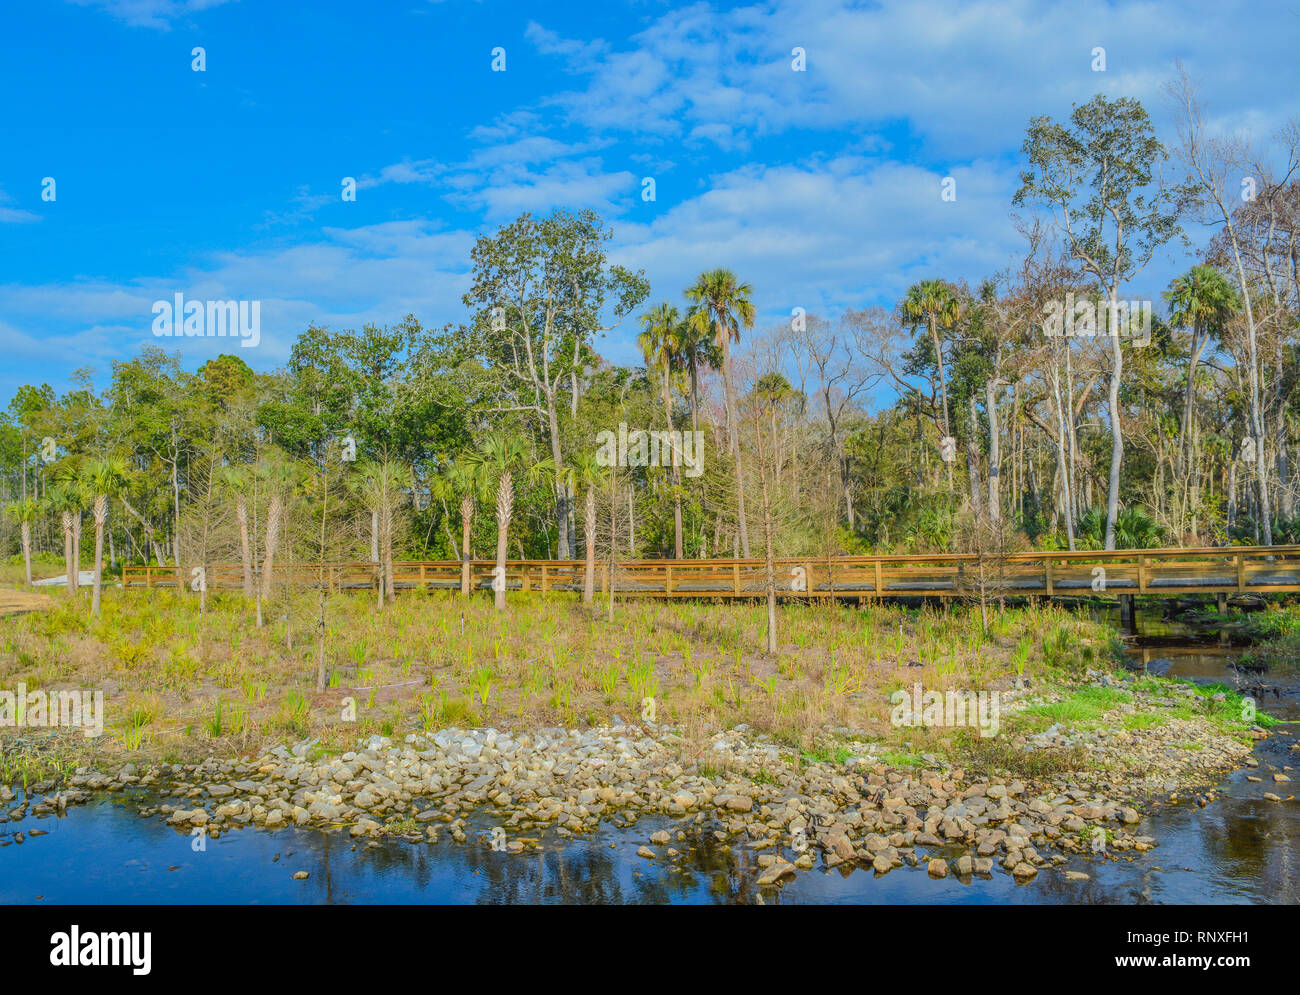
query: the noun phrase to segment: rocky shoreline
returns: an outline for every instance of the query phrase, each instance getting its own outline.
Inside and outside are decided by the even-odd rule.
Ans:
[[[1249,763],[1250,746],[1196,717],[1170,719],[1155,728],[1047,729],[1012,744],[1023,753],[1082,750],[1089,768],[1043,779],[989,774],[924,753],[916,766],[897,766],[874,754],[881,744],[847,729],[826,730],[827,741],[837,743],[835,760],[819,760],[750,733],[744,725],[696,743],[669,729],[621,725],[578,732],[555,728],[514,734],[493,729],[449,729],[406,736],[400,744],[376,735],[344,754],[322,756],[314,741],[275,747],[252,759],[209,759],[197,764],[123,765],[111,774],[81,767],[62,789],[21,804],[0,821],[61,812],[103,791],[138,793],[141,816],[165,819],[179,832],[215,837],[235,829],[297,826],[347,832],[361,844],[385,837],[432,843],[444,834],[458,843],[474,842],[515,853],[543,846],[546,832],[564,838],[592,833],[603,821],[631,832],[643,816],[672,816],[678,827],[647,835],[638,853],[649,860],[673,860],[688,843],[709,834],[716,843],[756,850],[763,886],[814,866],[870,869],[877,874],[924,865],[932,877],[1006,872],[1023,881],[1080,853],[1106,857],[1150,850],[1159,841],[1138,831],[1143,809],[1163,798],[1209,804],[1216,795],[1204,786]],[[1167,699],[1142,697],[1119,714],[1163,706]],[[1022,692],[1020,707],[1045,699]],[[1168,705],[1192,691],[1173,688]],[[0,800],[13,801],[13,790],[0,787]]]

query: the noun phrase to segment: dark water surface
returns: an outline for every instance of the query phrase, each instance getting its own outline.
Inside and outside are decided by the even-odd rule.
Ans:
[[[963,903],[972,904],[1215,903],[1292,904],[1300,902],[1300,801],[1263,801],[1265,790],[1288,797],[1287,784],[1272,784],[1271,770],[1300,765],[1300,753],[1288,750],[1296,736],[1283,733],[1256,744],[1257,770],[1235,772],[1222,783],[1219,798],[1203,809],[1192,803],[1153,806],[1134,831],[1157,838],[1155,850],[1116,861],[1074,857],[1060,868],[1047,868],[1023,885],[1000,870],[988,878],[931,880],[922,865],[877,877],[869,870],[804,871],[779,888],[757,888],[756,853],[703,841],[672,844],[685,855],[672,864],[638,858],[635,852],[657,828],[677,829],[671,819],[642,819],[634,829],[608,828],[578,842],[546,837],[541,852],[512,855],[441,838],[437,844],[386,841],[378,845],[357,844],[345,833],[291,828],[228,832],[194,853],[191,839],[155,818],[140,818],[131,799],[112,795],[54,816],[0,824],[0,901],[7,904],[416,903],[510,904],[531,903]],[[1214,633],[1196,637],[1145,616],[1131,648],[1133,664],[1202,682],[1263,683],[1260,707],[1286,720],[1300,719],[1300,683],[1295,666],[1257,676],[1240,675],[1229,666],[1240,654]],[[1090,880],[1069,881],[1064,870],[1086,871]],[[13,843],[17,831],[47,833]],[[486,835],[491,826],[483,822],[466,832]],[[291,876],[301,869],[310,872],[305,882]],[[1260,784],[1246,781],[1247,772],[1264,778]]]

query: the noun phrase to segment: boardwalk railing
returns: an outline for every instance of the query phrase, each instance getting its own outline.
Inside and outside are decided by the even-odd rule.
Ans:
[[[1027,595],[1112,597],[1136,594],[1216,594],[1300,592],[1300,546],[1144,550],[1020,552],[1000,555],[940,554],[778,559],[776,563],[776,590],[782,598],[820,598],[1023,596]],[[613,590],[622,595],[656,597],[757,597],[766,591],[766,570],[762,559],[656,560],[617,561],[613,570]],[[276,565],[273,581],[335,590],[376,589],[379,565],[363,561],[325,564]],[[581,592],[586,564],[582,560],[508,560],[504,566],[507,590]],[[462,561],[395,561],[394,586],[403,590],[462,590]],[[126,587],[176,587],[180,570],[173,566],[127,566],[121,580]],[[239,589],[244,581],[239,563],[215,563],[205,567],[208,589]],[[469,564],[468,589],[491,590],[495,561],[476,559]],[[608,562],[596,561],[594,583],[596,591],[608,591],[611,581]]]

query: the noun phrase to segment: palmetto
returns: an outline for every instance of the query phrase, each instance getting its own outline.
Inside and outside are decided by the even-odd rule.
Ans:
[[[1160,546],[1164,539],[1164,531],[1146,509],[1138,505],[1127,505],[1117,516],[1115,530],[1115,547],[1122,549],[1146,549]],[[1076,535],[1083,544],[1090,548],[1102,548],[1105,543],[1106,520],[1107,516],[1106,509],[1102,507],[1093,507],[1086,510],[1080,517],[1076,525]]]

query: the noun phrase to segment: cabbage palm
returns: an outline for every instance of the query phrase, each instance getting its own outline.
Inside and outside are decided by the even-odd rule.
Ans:
[[[264,489],[268,499],[260,594],[260,600],[268,600],[272,588],[274,561],[280,545],[283,521],[290,499],[300,479],[300,472],[293,464],[276,460],[258,464],[254,472],[258,482]]]
[[[41,515],[41,503],[32,498],[24,498],[6,505],[6,515],[20,526],[22,551],[24,560],[26,582],[29,587],[33,582],[31,562],[31,526]]]
[[[408,465],[386,459],[379,462],[366,462],[358,465],[351,487],[375,518],[380,561],[377,602],[381,609],[385,602],[385,590],[390,601],[395,597],[393,546],[397,510],[403,499],[403,495],[413,487],[412,470]]]
[[[234,497],[236,520],[239,528],[241,547],[242,582],[244,596],[250,599],[254,598],[254,588],[252,558],[250,543],[248,493],[253,479],[249,467],[240,465],[227,465],[220,470],[220,478],[224,487],[230,490]]]
[[[53,483],[48,492],[47,498],[50,509],[59,513],[63,530],[67,593],[72,594],[77,591],[79,582],[79,548],[81,515],[89,502],[85,484],[80,472],[81,462],[79,458],[70,457],[58,465],[51,475]]]
[[[947,329],[955,325],[960,316],[960,301],[949,285],[941,280],[934,279],[919,282],[910,287],[900,305],[903,317],[907,320],[927,327],[935,355],[942,405],[943,432],[945,437],[951,437],[950,419],[943,351],[940,336],[940,329]],[[946,460],[950,494],[954,489],[952,460]]]
[[[104,534],[108,516],[110,499],[120,495],[125,491],[129,477],[129,470],[124,460],[115,456],[90,461],[82,466],[81,472],[85,488],[93,497],[93,516],[95,528],[95,547],[92,602],[92,613],[98,617],[101,611],[102,569]]]
[[[749,559],[750,552],[744,501],[744,483],[730,362],[730,344],[739,341],[741,327],[752,329],[755,318],[755,308],[752,302],[753,287],[749,284],[739,282],[732,270],[714,269],[701,274],[695,283],[684,292],[692,305],[687,320],[693,331],[701,335],[711,330],[722,358],[721,367],[724,383],[730,451],[734,459],[737,488],[738,517],[742,555]]]
[[[1181,476],[1191,457],[1190,448],[1191,425],[1194,407],[1194,377],[1203,351],[1212,337],[1221,334],[1226,323],[1240,307],[1240,299],[1235,289],[1219,271],[1208,265],[1195,265],[1186,274],[1173,280],[1164,296],[1170,307],[1170,320],[1173,325],[1190,329],[1191,337],[1183,410],[1178,447],[1178,471]]]
[[[434,481],[434,491],[444,502],[458,500],[462,531],[460,557],[462,562],[461,589],[463,595],[468,595],[470,587],[470,578],[472,555],[472,525],[476,498],[483,490],[482,482],[474,467],[463,460],[459,460],[449,465],[445,473]]]
[[[497,543],[495,569],[493,577],[494,603],[498,613],[505,610],[505,567],[509,527],[513,516],[516,474],[523,474],[531,484],[548,473],[554,474],[558,471],[550,457],[534,462],[528,443],[516,434],[494,433],[483,440],[478,449],[467,454],[465,459],[489,486],[494,482],[497,528]]]
[[[608,471],[592,453],[578,453],[571,458],[571,463],[561,472],[565,481],[584,493],[584,581],[582,603],[589,606],[594,601],[594,569],[596,540],[597,490],[608,481]]]
[[[661,392],[667,429],[671,441],[673,431],[671,393],[672,371],[680,365],[680,351],[683,334],[682,323],[677,308],[668,302],[664,302],[640,318],[643,330],[638,339],[648,369],[653,369],[661,377]],[[683,555],[683,531],[680,480],[680,454],[673,446],[671,473],[674,501],[674,558],[681,559]]]
[[[721,354],[712,329],[707,327],[702,330],[691,323],[689,314],[679,329],[678,354],[681,366],[688,376],[692,431],[698,432],[699,376],[701,369],[719,369],[722,364]]]

